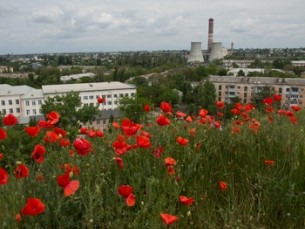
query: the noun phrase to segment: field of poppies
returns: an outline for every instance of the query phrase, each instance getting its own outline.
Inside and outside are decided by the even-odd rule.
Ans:
[[[223,119],[223,113],[227,109],[224,103],[216,102],[218,112],[214,117],[203,107],[195,117],[173,109],[170,103],[162,102],[158,113],[152,111],[148,104],[142,108],[147,112],[141,123],[136,123],[126,118],[112,123],[107,131],[95,130],[89,126],[80,128],[72,127],[62,128],[60,120],[60,114],[55,111],[48,113],[45,120],[30,126],[19,126],[16,117],[10,114],[3,117],[0,126],[0,228],[145,228],[149,229],[168,228],[305,228],[305,151],[304,114],[299,106],[292,106],[288,109],[281,109],[279,103],[282,98],[279,94],[263,100],[265,110],[259,111],[251,104],[236,103],[234,108],[229,111],[235,116],[229,120]]]

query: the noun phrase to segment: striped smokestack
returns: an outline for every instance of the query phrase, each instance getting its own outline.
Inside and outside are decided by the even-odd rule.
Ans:
[[[209,19],[208,35],[208,50],[211,51],[213,40],[213,33],[214,19],[212,18]]]

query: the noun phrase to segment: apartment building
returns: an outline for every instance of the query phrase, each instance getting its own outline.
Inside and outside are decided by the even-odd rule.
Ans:
[[[295,78],[282,78],[260,77],[242,77],[220,76],[211,76],[209,79],[215,86],[218,100],[230,103],[234,97],[239,97],[243,103],[250,103],[252,100],[255,94],[259,93],[267,87],[272,89],[276,93],[282,95],[282,100],[281,105],[285,106],[298,105],[304,107],[305,105],[305,79]]]
[[[118,82],[104,82],[100,83],[94,83],[72,84],[48,85],[42,86],[42,89],[35,89],[28,86],[11,86],[7,84],[0,84],[0,113],[5,115],[9,113],[13,114],[21,120],[29,120],[29,118],[41,115],[41,106],[46,98],[58,95],[62,96],[69,92],[78,92],[81,100],[82,106],[99,105],[99,110],[115,110],[118,106],[119,99],[125,97],[134,97],[136,93],[136,88],[134,85]],[[101,104],[96,103],[99,96],[105,98],[105,103]]]

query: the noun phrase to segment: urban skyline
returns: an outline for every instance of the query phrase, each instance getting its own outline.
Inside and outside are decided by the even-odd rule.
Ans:
[[[305,2],[301,0],[284,1],[280,2],[273,0],[266,1],[256,0],[227,2],[222,0],[212,2],[204,0],[176,1],[170,0],[149,2],[145,0],[125,1],[96,0],[82,1],[78,0],[63,2],[58,0],[32,1],[22,4],[16,0],[0,3],[0,14],[2,21],[0,28],[0,55],[8,54],[71,52],[86,52],[156,50],[189,50],[191,41],[203,42],[203,50],[208,39],[208,18],[214,18],[214,41],[221,41],[224,47],[230,48],[230,43],[234,41],[234,48],[297,48],[304,47],[305,33],[305,22],[303,18],[303,10],[305,6]]]

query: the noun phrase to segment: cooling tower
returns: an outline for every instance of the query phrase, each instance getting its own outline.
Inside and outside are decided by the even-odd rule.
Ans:
[[[222,43],[220,42],[215,42],[212,44],[211,51],[209,58],[209,61],[212,61],[216,59],[222,59],[224,56],[223,52]]]
[[[212,18],[209,19],[208,34],[208,51],[211,51],[212,46],[213,42],[213,35],[214,19]]]
[[[191,42],[191,47],[190,54],[189,54],[187,62],[190,63],[200,63],[204,62],[201,46],[201,42]]]

